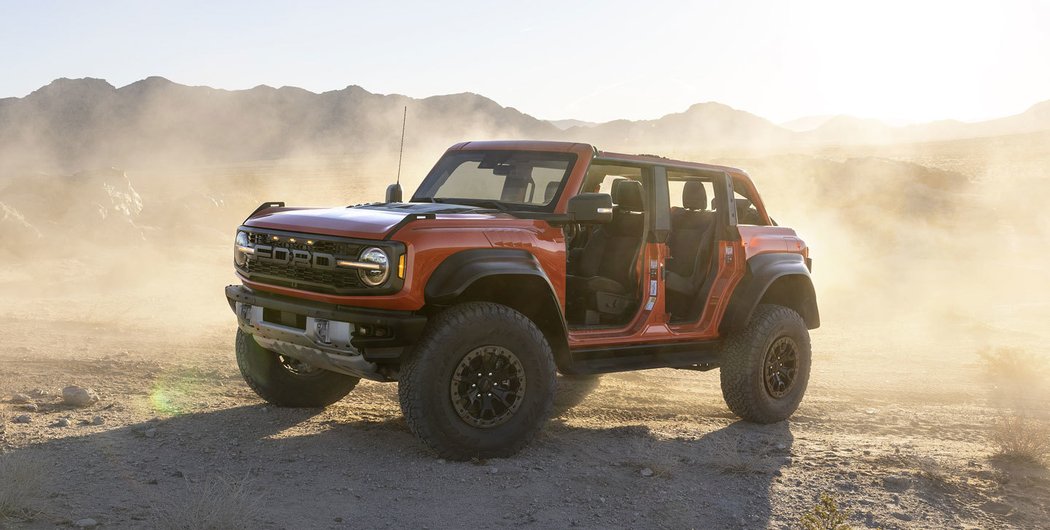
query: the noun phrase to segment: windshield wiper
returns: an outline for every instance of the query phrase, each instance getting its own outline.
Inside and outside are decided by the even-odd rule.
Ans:
[[[473,206],[486,207],[490,208],[495,209],[502,212],[508,211],[510,208],[505,204],[500,201],[494,200],[474,200],[466,204]]]
[[[457,204],[477,207],[494,209],[502,212],[509,211],[510,207],[501,201],[489,199],[448,198],[446,197],[438,197],[434,198],[426,198],[430,202],[446,204]]]

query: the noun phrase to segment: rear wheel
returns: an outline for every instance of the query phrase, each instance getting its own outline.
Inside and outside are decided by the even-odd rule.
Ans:
[[[809,333],[801,316],[790,308],[774,305],[759,305],[745,329],[729,338],[724,349],[720,372],[722,392],[728,407],[742,419],[758,423],[774,423],[788,418],[797,409],[807,388],[811,363],[811,349]]]
[[[440,456],[458,460],[509,456],[520,450],[538,433],[550,415],[556,383],[552,351],[541,331],[527,317],[508,307],[492,303],[473,302],[455,306],[444,311],[432,320],[408,362],[401,367],[398,398],[411,431]]]
[[[247,385],[261,397],[272,404],[282,407],[325,407],[340,400],[350,392],[360,380],[359,378],[324,370],[262,348],[250,334],[238,329],[236,339],[236,350],[238,365]]]

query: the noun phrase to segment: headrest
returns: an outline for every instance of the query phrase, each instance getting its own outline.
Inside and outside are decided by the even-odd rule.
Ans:
[[[630,211],[640,212],[645,210],[643,196],[643,188],[641,182],[627,179],[620,179],[613,182],[611,195],[613,201],[620,209]]]
[[[692,210],[705,210],[707,203],[707,194],[702,182],[698,181],[687,181],[683,189],[682,202],[684,208]]]
[[[734,200],[735,206],[738,212],[738,215],[742,215],[743,212],[745,212],[752,207],[753,203],[749,199],[745,198],[739,198]]]
[[[544,196],[544,203],[549,203],[553,199],[557,192],[562,181],[553,181],[548,183],[545,189]]]

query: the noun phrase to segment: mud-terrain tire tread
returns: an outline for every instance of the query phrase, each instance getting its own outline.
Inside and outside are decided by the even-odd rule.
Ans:
[[[557,383],[553,351],[540,329],[526,316],[508,306],[486,302],[469,302],[449,307],[430,320],[426,330],[406,362],[400,366],[398,392],[401,408],[410,430],[440,457],[452,460],[507,457],[517,453],[534,439],[551,415]],[[504,336],[517,332],[523,334],[529,344],[520,343],[510,348],[523,364],[527,376],[526,399],[533,402],[531,407],[527,401],[509,422],[520,422],[524,428],[515,433],[500,432],[503,425],[484,430],[471,428],[464,422],[458,426],[442,425],[440,417],[426,408],[442,402],[451,406],[448,390],[449,380],[431,381],[443,361],[456,364],[468,351],[449,351],[448,346],[471,332],[478,336],[476,347],[484,345],[486,332],[493,330]],[[457,427],[472,434],[447,432]],[[529,374],[529,365],[534,362],[534,370]],[[488,447],[477,448],[479,441]]]
[[[747,421],[763,424],[775,423],[787,419],[797,409],[808,385],[811,362],[811,345],[808,330],[801,316],[792,309],[778,305],[762,304],[757,307],[746,327],[727,339],[724,346],[720,372],[721,388],[725,402],[733,413]],[[766,393],[762,377],[764,360],[767,349],[772,342],[785,333],[792,335],[799,349],[800,366],[795,385],[790,394],[781,400],[775,400]]]
[[[351,392],[360,380],[359,378],[330,371],[323,371],[318,374],[305,377],[291,373],[281,365],[275,353],[260,346],[250,334],[238,329],[236,337],[236,352],[237,362],[245,382],[255,393],[268,402],[278,407],[301,408],[312,408],[325,407],[339,401]]]

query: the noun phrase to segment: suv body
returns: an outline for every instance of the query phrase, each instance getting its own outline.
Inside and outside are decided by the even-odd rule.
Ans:
[[[582,142],[465,142],[450,147],[408,202],[387,202],[328,209],[289,208],[280,203],[265,203],[238,228],[234,267],[242,285],[227,286],[226,295],[239,320],[238,361],[250,386],[277,405],[320,406],[339,400],[360,378],[399,382],[402,405],[413,431],[442,455],[455,458],[511,454],[527,442],[549,414],[556,371],[571,376],[664,367],[704,370],[721,367],[725,400],[737,414],[754,421],[780,421],[796,410],[809,378],[809,330],[820,326],[808,248],[792,229],[775,225],[747,173],[736,168],[600,151]],[[503,370],[490,378],[475,368],[494,365]],[[494,394],[470,389],[495,387]]]

